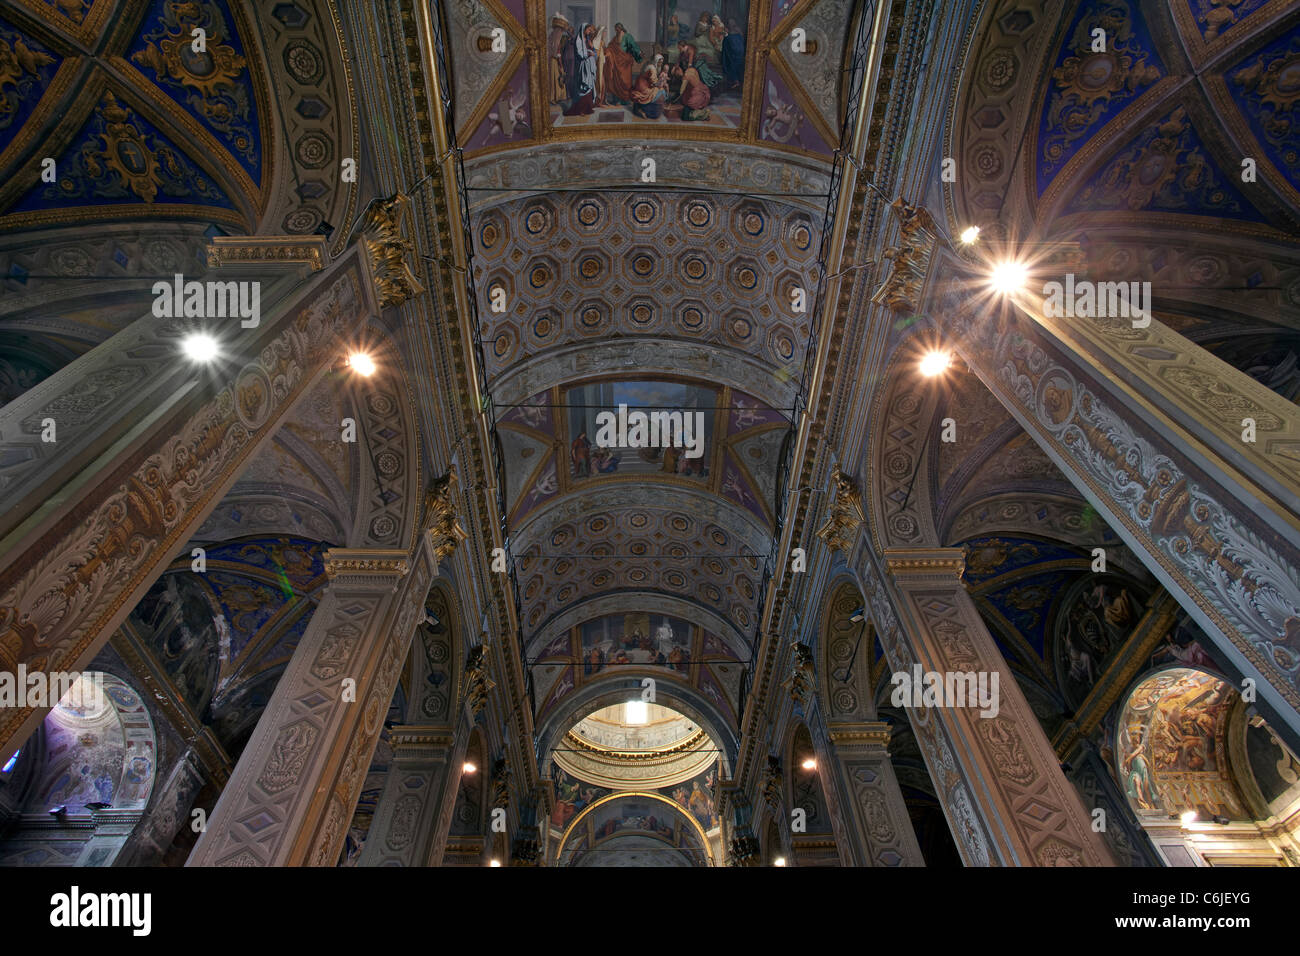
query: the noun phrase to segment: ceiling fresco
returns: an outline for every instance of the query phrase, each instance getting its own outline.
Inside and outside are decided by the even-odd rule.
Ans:
[[[1297,93],[1291,77],[1300,62],[1300,26],[1285,3],[1180,0],[1145,5],[1132,0],[1086,0],[1074,6],[1032,4],[987,26],[969,72],[950,154],[961,156],[974,178],[971,188],[951,191],[953,221],[980,223],[991,228],[1031,228],[1028,223],[994,223],[1012,211],[1007,192],[1023,190],[1036,222],[1063,236],[1110,225],[1131,224],[1139,213],[1153,226],[1181,229],[1195,219],[1222,222],[1230,231],[1272,239],[1295,233],[1300,217],[1300,130],[1290,119]],[[1035,97],[1025,97],[1024,76],[1036,73],[1044,78]],[[1242,183],[1242,157],[1257,161],[1256,181]],[[1110,40],[1105,49],[1093,49],[1092,35],[1102,28]],[[1023,130],[1027,163],[1015,162]],[[1108,251],[1095,261],[1104,262],[1112,247],[1109,237],[1099,243]]]
[[[724,0],[719,4],[662,4],[645,0],[604,0],[597,4],[546,4],[540,0],[451,0],[443,5],[449,34],[457,134],[470,156],[542,142],[663,138],[759,143],[828,159],[838,138],[842,109],[841,71],[852,6],[845,0],[817,0],[792,4],[779,0]],[[795,26],[805,30],[806,47],[795,53],[789,39]]]
[[[262,70],[255,51],[243,42],[250,26],[240,7],[221,0],[199,0],[186,4],[155,0],[138,14],[133,29],[100,14],[115,5],[100,0],[76,28],[58,5],[45,6],[41,20],[30,28],[0,19],[0,84],[4,89],[0,118],[0,168],[6,173],[0,193],[0,228],[129,217],[194,218],[245,228],[254,227],[265,204],[269,173],[264,149],[269,107],[253,80]],[[196,27],[207,31],[207,50],[195,53],[188,38]],[[41,179],[41,156],[55,159],[53,182]],[[86,48],[83,28],[103,23]]]
[[[649,788],[628,784],[618,789],[636,789],[653,792],[672,801],[684,812],[689,814],[705,832],[718,828],[720,822],[713,796],[717,775],[717,766],[709,766],[686,779],[668,786]],[[552,828],[562,831],[586,809],[601,799],[620,791],[608,786],[601,786],[557,767],[553,774],[556,797],[550,820]]]
[[[618,679],[652,677],[665,688],[657,693],[671,701],[671,685],[679,684],[696,689],[726,723],[734,727],[739,712],[742,662],[749,660],[748,650],[683,618],[669,614],[636,611],[608,614],[584,621],[530,650],[530,669],[539,722],[569,695],[606,678]]]
[[[305,631],[326,581],[323,564],[324,547],[320,542],[294,537],[255,536],[206,547],[207,573],[193,575],[188,552],[149,591],[132,614],[133,627],[149,643],[175,689],[193,713],[209,724],[233,758],[269,699],[280,674]]]

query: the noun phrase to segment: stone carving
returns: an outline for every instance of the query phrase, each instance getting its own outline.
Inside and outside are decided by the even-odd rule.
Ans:
[[[403,235],[409,228],[409,198],[399,192],[387,199],[373,201],[363,216],[362,222],[365,247],[369,255],[378,300],[381,307],[396,306],[420,294],[424,291],[407,262],[407,255],[414,250],[414,244]]]
[[[476,717],[486,706],[489,692],[497,685],[487,677],[487,644],[482,644],[471,649],[468,655],[465,667],[465,693],[472,717]]]
[[[491,807],[495,809],[508,807],[510,803],[510,790],[512,778],[512,772],[505,758],[500,758],[494,762],[492,774]]]
[[[452,554],[460,542],[466,538],[467,534],[461,525],[456,510],[456,498],[458,491],[458,478],[456,469],[453,465],[445,474],[435,480],[426,495],[424,506],[424,523],[433,539],[433,551],[440,564]]]
[[[778,757],[768,756],[763,776],[762,792],[765,801],[774,812],[780,814],[783,790],[783,771]]]
[[[752,834],[744,831],[731,839],[729,847],[728,866],[752,866],[757,865],[760,858],[760,850],[758,842]]]
[[[319,734],[319,730],[307,722],[298,722],[283,728],[276,740],[270,757],[257,781],[259,786],[269,794],[278,794],[294,784],[301,773],[309,753]]]
[[[318,367],[334,353],[334,343],[357,318],[362,294],[356,271],[348,268],[316,288],[313,300],[266,338],[257,358],[169,433],[164,443],[116,480],[89,491],[72,517],[54,526],[22,555],[14,555],[0,576],[0,666],[12,666],[22,659],[33,670],[75,662],[100,636],[120,604],[197,526],[194,519],[229,473],[243,462],[253,446],[277,427],[277,411],[291,405]],[[0,738],[7,738],[26,717],[27,711],[9,710],[0,729]]]
[[[843,471],[837,471],[834,477],[836,488],[836,496],[830,508],[826,523],[817,531],[817,535],[827,542],[828,546],[847,555],[851,553],[857,533],[863,522],[862,496],[852,478]]]
[[[1040,345],[1014,330],[986,343],[998,368],[998,381],[1012,400],[1041,424],[1043,434],[1078,471],[1087,483],[1107,498],[1121,521],[1147,542],[1149,553],[1184,580],[1185,591],[1208,599],[1211,616],[1219,618],[1219,629],[1267,676],[1292,706],[1300,706],[1300,641],[1295,636],[1300,614],[1300,564],[1294,552],[1257,523],[1259,517],[1237,505],[1167,445],[1156,443],[1095,391],[1053,360]]]
[[[913,313],[918,307],[933,248],[939,232],[931,214],[923,207],[914,205],[899,197],[890,206],[899,221],[900,235],[899,245],[886,248],[883,255],[891,261],[891,271],[872,300],[885,303],[894,311]]]
[[[413,794],[406,794],[401,797],[395,805],[386,843],[391,850],[401,850],[413,840],[421,803],[420,798]]]
[[[793,647],[793,663],[790,678],[786,681],[791,699],[798,708],[805,709],[814,686],[813,657],[811,648],[806,644],[796,642]]]

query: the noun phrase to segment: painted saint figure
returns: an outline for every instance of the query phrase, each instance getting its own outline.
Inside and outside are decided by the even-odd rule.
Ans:
[[[572,28],[567,18],[559,14],[554,14],[551,21],[551,29],[548,40],[549,99],[552,104],[567,103],[570,97],[569,90],[570,80],[573,70]]]
[[[571,90],[572,102],[564,111],[565,116],[590,115],[594,110],[594,103],[596,83],[596,61],[592,45],[597,32],[595,26],[585,22],[574,38],[573,46],[574,56],[574,72],[571,78]]]
[[[638,65],[644,59],[641,49],[622,23],[615,23],[613,36],[606,48],[603,84],[606,104],[633,106],[632,92]]]

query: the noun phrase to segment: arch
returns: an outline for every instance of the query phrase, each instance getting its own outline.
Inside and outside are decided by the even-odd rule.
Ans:
[[[468,635],[463,633],[463,620],[453,581],[448,577],[440,577],[429,586],[424,603],[425,620],[417,626],[403,678],[407,688],[407,706],[403,716],[407,723],[451,727],[456,723],[459,707],[458,691]]]
[[[580,812],[569,823],[557,844],[555,859],[559,865],[563,865],[565,848],[577,827],[589,816],[593,816],[600,807],[622,801],[635,800],[645,800],[668,807],[674,818],[685,820],[694,836],[699,840],[699,849],[708,865],[712,865],[713,859],[707,836],[702,828],[692,815],[686,813],[673,801],[657,793],[633,790],[609,794],[594,801]]]
[[[451,769],[457,781],[455,798],[450,818],[443,864],[473,865],[483,861],[484,856],[493,846],[492,834],[488,829],[489,816],[488,791],[490,769],[490,756],[482,730],[476,727],[469,735],[461,768]],[[472,764],[475,768],[472,773],[464,770],[466,764]]]
[[[571,727],[588,714],[605,706],[626,702],[630,695],[641,693],[640,677],[632,678],[611,675],[586,686],[565,700],[564,704],[548,715],[536,729],[535,734],[538,742],[539,772],[544,776],[551,773],[553,751],[557,743]],[[656,684],[656,700],[687,717],[704,730],[718,746],[719,772],[724,777],[731,775],[738,752],[738,741],[730,725],[713,704],[692,688],[670,680]]]
[[[131,832],[99,832],[93,828],[100,805],[136,822],[147,807],[157,773],[158,746],[153,721],[142,696],[122,678],[100,670],[78,674],[20,753],[19,761],[28,756],[31,765],[22,769],[24,812],[41,824],[20,824],[0,846],[0,861],[8,865],[73,864],[92,866],[110,866]],[[52,826],[44,822],[57,806],[63,808]]]
[[[827,722],[873,720],[876,712],[872,676],[872,656],[875,643],[874,627],[866,610],[864,598],[855,581],[846,574],[834,578],[825,588],[819,635],[819,655],[820,673],[818,685]],[[853,621],[854,612],[861,610],[861,621]]]

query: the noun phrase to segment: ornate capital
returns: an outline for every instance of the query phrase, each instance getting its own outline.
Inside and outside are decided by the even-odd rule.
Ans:
[[[894,549],[884,549],[885,562],[890,572],[896,577],[904,577],[949,583],[954,579],[960,580],[965,570],[965,553],[963,549],[951,548],[919,549]]]
[[[408,554],[404,551],[363,549],[347,549],[331,548],[324,555],[324,566],[329,581],[345,581],[350,585],[356,585],[395,588],[398,581],[408,573],[410,566]]]
[[[863,522],[862,496],[852,478],[842,470],[835,473],[836,495],[830,507],[827,521],[817,532],[818,536],[825,540],[831,549],[841,551],[846,557],[851,553],[855,538]]]
[[[389,742],[394,752],[394,760],[445,760],[455,745],[455,740],[452,735],[432,727],[413,725],[393,727],[389,733]]]
[[[487,677],[487,644],[482,644],[471,649],[467,658],[465,670],[465,693],[471,712],[471,716],[476,718],[486,705],[489,693],[496,685]]]
[[[762,792],[765,801],[774,812],[779,814],[781,805],[783,790],[783,771],[778,757],[768,756],[763,776]]]
[[[495,808],[508,808],[510,801],[510,789],[512,777],[512,772],[505,758],[500,758],[494,762],[492,773],[491,807]]]
[[[884,721],[868,721],[866,722],[855,722],[831,723],[828,728],[828,736],[838,749],[867,749],[876,748],[887,749],[891,734],[891,725]]]
[[[814,666],[812,650],[808,645],[796,642],[792,647],[793,658],[791,675],[787,682],[789,694],[794,704],[801,708],[805,707],[814,686]]]
[[[460,542],[467,537],[456,512],[455,501],[458,489],[458,475],[453,465],[445,474],[434,480],[425,496],[424,509],[424,526],[430,537],[436,560],[441,563],[453,553]]]
[[[363,216],[363,239],[368,255],[377,298],[381,307],[400,304],[424,291],[407,262],[407,254],[413,250],[413,243],[403,235],[409,228],[409,198],[399,192],[390,198],[373,202]]]

